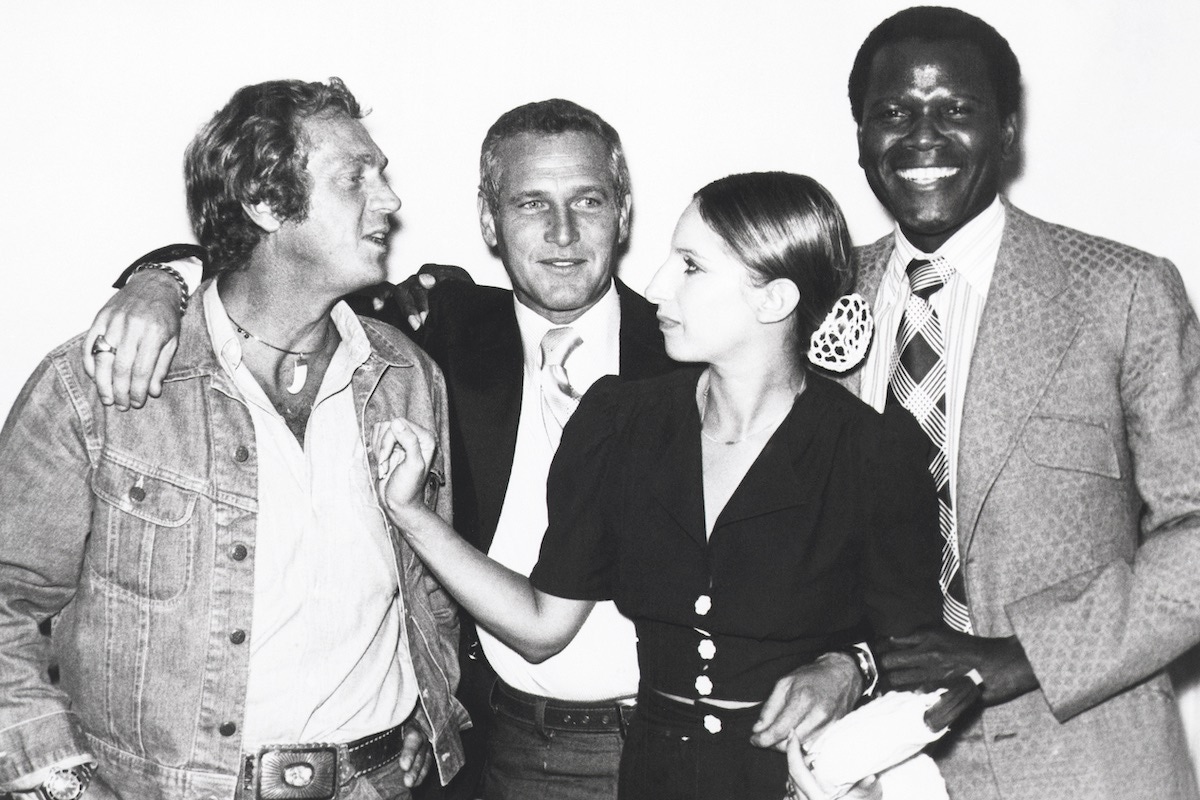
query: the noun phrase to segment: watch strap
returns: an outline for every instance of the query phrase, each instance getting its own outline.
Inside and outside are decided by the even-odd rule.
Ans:
[[[10,793],[17,797],[29,797],[38,800],[78,800],[83,797],[92,777],[96,771],[96,764],[88,762],[70,767],[53,770],[48,778],[40,785],[32,789]]]

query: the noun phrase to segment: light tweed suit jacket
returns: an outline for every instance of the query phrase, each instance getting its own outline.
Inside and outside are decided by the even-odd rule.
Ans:
[[[1042,689],[984,711],[935,752],[954,800],[1197,798],[1196,785],[1165,665],[1200,638],[1200,330],[1176,269],[1168,262],[1120,244],[1036,219],[1006,203],[1007,220],[966,387],[955,501],[969,609],[979,636],[1019,636]],[[891,236],[858,250],[861,293],[873,299],[892,250]]]

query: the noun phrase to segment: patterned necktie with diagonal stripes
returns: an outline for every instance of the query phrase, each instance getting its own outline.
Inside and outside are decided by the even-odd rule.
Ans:
[[[945,353],[941,323],[929,300],[933,293],[941,289],[953,274],[953,270],[943,258],[928,260],[914,259],[906,268],[912,292],[906,303],[890,365],[888,394],[913,414],[922,429],[934,445],[930,468],[938,493],[940,530],[944,540],[940,584],[943,596],[943,616],[948,625],[959,631],[972,632],[959,559],[953,498],[950,491],[946,425],[946,372]]]
[[[571,386],[564,363],[571,354],[582,342],[582,338],[570,327],[559,327],[548,330],[540,344],[542,360],[541,377],[542,415],[544,428],[553,447],[557,450],[563,428],[578,404],[581,395]]]

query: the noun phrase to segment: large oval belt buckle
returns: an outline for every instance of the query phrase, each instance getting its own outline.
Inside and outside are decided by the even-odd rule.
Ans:
[[[333,747],[293,748],[264,749],[260,756],[257,797],[263,800],[332,800],[336,793],[338,782],[337,749]]]

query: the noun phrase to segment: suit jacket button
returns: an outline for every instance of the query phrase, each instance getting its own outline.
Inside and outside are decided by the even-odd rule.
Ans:
[[[218,732],[225,737],[231,737],[236,733],[237,729],[236,723],[226,722],[219,725]]]
[[[239,445],[234,452],[234,460],[239,463],[243,463],[249,459],[249,450],[243,445]]]
[[[248,551],[245,545],[237,542],[230,550],[229,555],[231,559],[237,561],[242,561],[247,557]]]
[[[229,639],[233,644],[238,645],[242,644],[246,638],[245,630],[238,629],[231,632]]]

